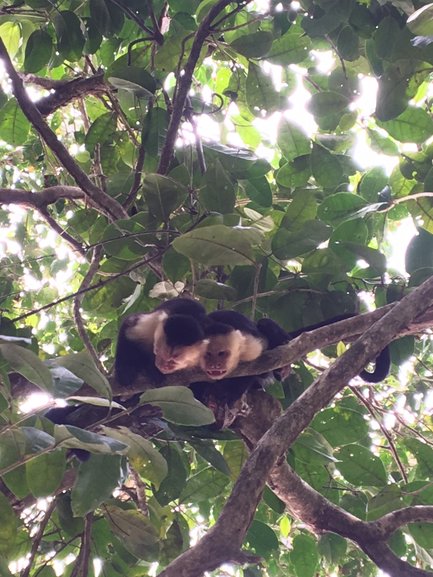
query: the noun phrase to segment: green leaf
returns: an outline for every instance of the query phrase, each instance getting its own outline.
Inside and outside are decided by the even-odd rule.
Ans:
[[[101,34],[107,38],[118,32],[122,29],[124,22],[124,15],[123,10],[112,2],[103,0],[90,0],[89,3],[91,18],[98,28]]]
[[[337,45],[338,53],[343,60],[350,61],[354,61],[359,57],[360,53],[360,47],[359,36],[355,32],[351,26],[343,26],[338,35],[337,41]]]
[[[292,33],[290,30],[282,36],[273,41],[272,46],[265,59],[269,61],[273,64],[284,66],[291,64],[296,64],[300,63],[308,57],[311,46],[311,40],[307,35],[298,33],[300,32]]]
[[[324,202],[319,207],[318,212],[318,216],[324,221],[332,224],[344,220],[353,218],[358,215],[358,211],[367,206],[366,201],[359,196],[351,193],[343,192],[333,194],[325,198]]]
[[[330,92],[320,92],[313,94],[310,101],[307,106],[307,108],[314,116],[321,117],[327,117],[336,114],[341,114],[349,105],[349,99],[341,93],[329,91]]]
[[[183,454],[176,443],[171,443],[161,448],[161,454],[166,461],[168,466],[168,474],[163,480],[158,491],[154,494],[159,503],[163,506],[177,499],[185,486],[188,474],[183,457]]]
[[[344,445],[358,442],[367,437],[368,433],[368,425],[363,413],[357,405],[345,399],[334,408],[324,410],[316,416],[312,423],[312,427],[323,435],[332,446],[337,447]]]
[[[145,220],[146,216],[144,213],[138,213],[131,218],[126,220],[118,220],[108,226],[103,233],[102,240],[105,249],[107,253],[121,260],[130,261],[138,260],[140,258],[154,246],[155,234],[148,231]]]
[[[212,468],[207,468],[190,477],[179,498],[182,503],[194,503],[206,500],[209,500],[219,495],[227,488],[228,480],[226,475]]]
[[[311,175],[311,168],[310,155],[307,155],[295,158],[292,162],[284,164],[277,172],[275,176],[278,185],[288,188],[297,188],[306,185]]]
[[[19,50],[22,32],[20,24],[17,22],[6,21],[0,25],[0,37],[5,45],[8,53],[11,58],[14,58]]]
[[[418,464],[418,473],[421,478],[433,478],[433,450],[431,447],[415,438],[408,438],[404,440],[404,445],[412,452],[416,459]]]
[[[320,536],[318,544],[318,551],[322,557],[324,557],[331,566],[334,566],[340,563],[347,551],[347,541],[342,537],[334,533],[326,533]]]
[[[405,268],[408,274],[413,275],[418,269],[433,267],[433,235],[423,229],[419,229],[417,234],[410,240],[405,253]]]
[[[0,139],[13,146],[20,146],[25,144],[29,133],[30,125],[27,119],[15,100],[11,98],[0,110]]]
[[[95,510],[100,504],[111,497],[112,493],[119,483],[122,477],[121,456],[115,455],[91,455],[90,458],[81,464],[78,471],[78,475],[71,493],[72,510],[75,516],[83,516],[90,512]]]
[[[125,547],[129,551],[137,558],[147,560],[152,560],[159,550],[158,545],[160,537],[156,528],[152,525],[151,521],[140,512],[136,510],[124,510],[118,507],[111,505],[107,505],[104,510],[112,532],[120,541]]]
[[[127,66],[123,59],[122,61],[113,62],[107,73],[108,81],[116,88],[132,92],[136,97],[151,97],[156,90],[156,84],[155,80],[146,70],[132,65]]]
[[[0,524],[0,551],[8,558],[10,552],[13,551],[13,547],[16,541],[18,525],[18,520],[8,500],[4,494],[0,492],[0,517],[2,521]]]
[[[210,266],[217,265],[232,265],[251,264],[255,262],[254,247],[260,244],[262,237],[261,233],[257,229],[244,227],[231,228],[224,225],[214,225],[197,229],[183,235],[173,241],[172,246],[179,252],[192,259]]]
[[[412,537],[417,544],[422,547],[428,550],[431,550],[431,545],[433,538],[433,523],[412,523],[408,525],[409,532]]]
[[[236,300],[237,294],[236,290],[233,287],[223,283],[220,283],[211,279],[201,279],[195,284],[195,289],[196,295],[206,298],[220,300],[218,299],[231,300]]]
[[[247,542],[255,551],[259,556],[267,557],[274,551],[278,549],[279,545],[278,539],[274,531],[266,524],[258,520],[254,520],[249,528],[245,538]]]
[[[122,455],[126,453],[127,446],[123,443],[114,439],[70,425],[55,425],[54,432],[56,443],[63,448],[72,448],[83,449],[91,452],[105,454],[121,453]]]
[[[83,48],[85,43],[85,39],[81,27],[81,21],[74,12],[65,10],[66,11],[54,11],[53,16],[53,21],[57,37],[57,49],[63,58],[72,62],[79,60],[82,56]]]
[[[290,162],[297,157],[310,154],[311,150],[311,142],[302,129],[293,123],[283,119],[279,125],[277,142],[286,160]]]
[[[293,547],[290,553],[290,559],[295,569],[296,575],[299,577],[314,577],[319,560],[316,541],[313,537],[303,534],[295,536],[293,540]]]
[[[244,188],[246,196],[256,203],[262,207],[270,207],[272,204],[272,191],[269,182],[265,177],[260,177],[262,178],[257,178],[246,181],[244,181]]]
[[[53,384],[50,370],[47,367],[32,351],[23,347],[13,344],[6,343],[0,345],[0,355],[8,363],[10,370],[19,373],[31,382],[35,384],[44,391],[52,392],[53,388]]]
[[[268,52],[272,44],[273,38],[273,33],[266,31],[258,31],[251,34],[241,36],[232,41],[229,46],[241,54],[249,58],[257,58],[265,56]]]
[[[407,142],[422,143],[430,137],[433,132],[433,120],[429,114],[424,109],[413,107],[409,107],[401,114],[397,118],[388,121],[378,122],[379,126],[385,129],[392,137],[401,142]]]
[[[264,72],[260,66],[250,62],[248,69],[248,73],[246,81],[246,100],[249,108],[253,114],[258,115],[264,113],[269,114],[277,110],[280,102],[279,94],[273,86],[272,77]]]
[[[201,202],[208,211],[219,212],[223,214],[227,214],[232,213],[235,206],[236,198],[235,186],[229,174],[223,167],[221,163],[217,157],[214,162],[209,166],[204,176],[204,186],[200,191],[199,197]]]
[[[94,154],[96,145],[100,146],[104,144],[113,142],[116,132],[116,117],[112,112],[108,112],[98,117],[92,124],[86,136],[85,143],[86,148],[90,154]]]
[[[365,447],[355,444],[349,444],[339,449],[334,455],[340,460],[337,464],[338,469],[346,480],[356,486],[367,486],[380,487],[387,484],[387,475],[383,464],[381,460]]]
[[[28,73],[36,73],[47,65],[51,57],[53,48],[53,44],[51,36],[46,32],[42,30],[35,30],[30,36],[26,44],[24,64],[24,70]]]
[[[134,469],[139,472],[142,477],[149,480],[158,488],[161,482],[167,475],[168,469],[166,460],[150,441],[124,427],[120,427],[116,429],[108,427],[101,427],[102,431],[108,436],[118,440],[128,446],[128,450],[127,455]]]
[[[303,255],[318,247],[321,243],[328,239],[331,233],[331,228],[324,223],[318,220],[314,220],[304,222],[301,228],[297,229],[292,232],[281,227],[272,239],[272,250],[276,257],[280,259],[288,259]]]
[[[325,188],[336,188],[344,179],[342,167],[337,157],[330,152],[325,148],[314,143],[311,155],[311,167],[312,173],[317,183]]]
[[[188,194],[187,188],[178,182],[171,178],[157,174],[147,174],[143,180],[142,185],[143,196],[145,197],[150,213],[160,222],[167,222],[172,212],[182,205]]]
[[[176,424],[196,426],[205,425],[213,423],[215,419],[213,414],[210,410],[195,399],[191,390],[186,387],[178,386],[168,386],[157,389],[149,390],[143,393],[140,398],[140,403],[148,403],[158,406],[162,409],[164,418]]]
[[[65,368],[80,378],[102,396],[111,398],[111,388],[109,383],[105,376],[98,370],[92,359],[87,351],[81,351],[80,353],[65,355],[51,361],[54,364]]]
[[[212,441],[197,439],[193,439],[188,442],[195,450],[198,454],[216,469],[222,473],[227,476],[231,476],[231,473],[229,467],[222,454],[217,450]]]
[[[26,463],[25,470],[27,484],[34,497],[39,498],[46,497],[53,494],[60,485],[66,468],[66,461],[65,452],[61,450],[57,450],[50,453],[43,454]]]

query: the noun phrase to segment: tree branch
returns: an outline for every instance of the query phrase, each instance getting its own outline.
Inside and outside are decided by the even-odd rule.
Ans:
[[[111,220],[116,220],[120,218],[127,218],[127,213],[119,203],[96,186],[93,183],[86,174],[76,163],[63,144],[57,138],[55,134],[49,127],[44,120],[36,106],[29,97],[23,85],[22,80],[16,71],[13,65],[2,39],[0,37],[0,58],[3,60],[6,71],[10,78],[12,83],[13,93],[24,114],[52,151],[65,168],[72,176],[78,185],[91,200],[98,206],[98,210],[107,216]]]
[[[162,148],[160,161],[157,172],[164,175],[168,172],[174,150],[175,143],[177,136],[189,90],[191,86],[194,70],[200,55],[202,47],[211,29],[212,22],[224,8],[233,2],[230,0],[220,0],[212,6],[207,15],[201,22],[195,34],[190,53],[184,68],[183,74],[178,77],[175,95],[173,103],[173,111],[170,120],[163,149]],[[248,4],[252,0],[245,0],[244,6]]]

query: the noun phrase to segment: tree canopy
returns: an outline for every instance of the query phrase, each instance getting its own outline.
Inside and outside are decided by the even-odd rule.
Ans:
[[[0,576],[21,572],[21,577],[153,575],[194,577],[221,568],[230,574],[307,577],[379,575],[381,570],[392,577],[433,576],[433,449],[431,384],[433,371],[433,151],[432,140],[433,4],[415,0],[237,0],[17,0],[0,3],[0,421]],[[151,311],[160,301],[185,292],[200,300],[209,312],[223,306],[256,319],[269,316],[290,332],[312,325],[325,324],[239,368],[236,374],[247,378],[292,363],[290,376],[264,390],[249,389],[231,406],[221,405],[223,426],[215,427],[215,407],[197,402],[187,385],[205,379],[200,371],[173,373],[156,389],[144,378],[123,389],[113,379],[112,368],[119,325],[127,313]],[[392,370],[383,383],[367,386],[356,376],[390,342]],[[405,251],[405,271],[393,269],[388,258],[399,251],[405,222],[417,228]],[[75,402],[66,421],[55,423],[43,416],[57,398]],[[23,405],[37,391],[47,394],[45,406]]]

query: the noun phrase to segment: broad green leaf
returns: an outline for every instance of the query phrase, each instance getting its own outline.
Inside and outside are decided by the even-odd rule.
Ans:
[[[8,552],[12,551],[17,537],[18,520],[8,500],[4,494],[0,492],[0,517],[2,521],[0,524],[0,550],[8,559]]]
[[[387,475],[383,463],[379,458],[366,448],[360,445],[354,444],[349,444],[339,449],[334,455],[340,460],[337,464],[338,469],[346,480],[356,486],[366,486],[381,487],[387,483]]]
[[[56,450],[50,453],[43,454],[26,463],[25,470],[27,484],[33,496],[37,498],[46,497],[53,494],[60,485],[66,468],[66,461],[65,452],[61,450]]]
[[[111,388],[109,383],[105,376],[98,370],[92,359],[87,351],[81,351],[80,353],[65,355],[54,360],[52,360],[52,363],[65,368],[80,378],[102,396],[111,398]]]
[[[349,104],[349,99],[344,95],[337,92],[330,92],[320,92],[313,94],[310,101],[307,106],[308,110],[315,116],[320,117],[326,117],[335,114],[341,114],[346,109]]]
[[[28,73],[32,73],[37,72],[47,65],[51,57],[53,49],[53,45],[51,36],[43,30],[35,30],[30,36],[27,42],[25,51],[24,70]]]
[[[342,59],[349,61],[354,61],[359,57],[360,53],[360,45],[359,38],[358,34],[354,31],[352,27],[347,25],[342,28],[338,34],[337,43],[338,52]]]
[[[118,89],[128,90],[138,97],[151,97],[156,89],[155,79],[146,71],[136,66],[127,66],[122,60],[121,65],[116,65],[116,62],[111,66],[107,73],[109,82]]]
[[[224,457],[217,449],[214,445],[212,441],[199,439],[193,439],[188,442],[195,450],[198,454],[216,469],[227,476],[230,476],[230,470],[228,465]]]
[[[395,119],[387,121],[379,122],[379,125],[387,131],[392,137],[401,142],[407,142],[422,143],[432,135],[433,131],[433,120],[430,115],[423,108],[409,107]]]
[[[55,439],[58,446],[65,448],[73,448],[86,450],[93,453],[110,454],[116,453],[125,454],[127,449],[127,445],[115,439],[95,433],[70,425],[55,425],[54,430]]]
[[[4,43],[10,57],[14,58],[19,50],[21,37],[22,32],[20,24],[17,22],[6,21],[0,25],[0,37]]]
[[[258,520],[254,520],[249,528],[245,538],[247,542],[254,550],[257,554],[266,558],[275,550],[277,550],[279,546],[279,541],[274,531],[268,525],[263,522]]]
[[[71,505],[71,497],[70,492],[64,492],[56,496],[56,509],[61,529],[65,531],[68,536],[74,537],[83,532],[84,526],[84,522],[83,518],[74,516]]]
[[[113,2],[107,2],[103,0],[90,0],[89,3],[91,18],[98,28],[101,34],[108,38],[117,32],[120,32],[124,23],[124,11]]]
[[[104,509],[107,520],[113,533],[135,557],[149,561],[154,559],[159,550],[158,545],[160,538],[158,532],[149,519],[140,512],[132,509],[128,510],[124,510],[119,507],[111,505],[107,505]]]
[[[405,253],[405,268],[408,274],[412,275],[416,271],[423,268],[433,267],[433,235],[423,229],[419,229],[417,234],[410,240]]]
[[[143,257],[144,254],[154,247],[155,233],[147,230],[145,216],[142,212],[127,220],[119,220],[109,225],[105,230],[102,237],[102,242],[107,253],[119,259],[127,261],[133,261]]]
[[[356,443],[367,437],[368,433],[368,425],[363,413],[358,406],[345,399],[334,408],[324,410],[316,416],[312,423],[312,427],[323,435],[332,446],[337,447],[347,444]]]
[[[85,143],[87,151],[91,154],[93,154],[97,145],[101,146],[106,143],[112,143],[116,132],[116,118],[114,114],[110,112],[107,112],[96,119],[92,124],[86,136]]]
[[[11,98],[0,110],[0,139],[13,146],[18,146],[22,145],[26,142],[29,132],[30,126],[29,122],[15,100]]]
[[[83,516],[90,512],[95,510],[101,503],[110,498],[113,492],[119,484],[122,476],[122,470],[121,463],[122,457],[117,455],[91,455],[90,458],[81,464],[78,471],[78,475],[72,490],[71,497],[72,509],[75,516]]]
[[[388,65],[378,81],[378,89],[376,101],[376,108],[375,112],[379,125],[387,130],[387,121],[391,121],[400,115],[408,112],[408,105],[409,101],[407,73],[399,67],[399,62],[394,65]],[[389,134],[398,140],[402,140],[395,135],[398,131],[402,134],[411,132],[408,127],[400,128],[396,130],[388,130]]]
[[[209,166],[204,176],[204,186],[200,191],[199,198],[204,207],[209,211],[219,212],[223,214],[232,213],[235,206],[236,198],[236,193],[234,183],[229,174],[224,168],[217,157],[214,162]]]
[[[81,21],[74,12],[66,10],[62,11],[55,11],[53,17],[53,21],[57,37],[57,49],[63,58],[72,62],[79,60],[82,55],[82,51],[85,43],[85,39],[81,27]]]
[[[162,481],[158,490],[155,495],[159,503],[163,506],[177,499],[186,485],[188,473],[182,451],[181,451],[176,443],[170,443],[161,449],[161,454],[166,461],[168,466],[168,471],[167,475]]]
[[[31,382],[35,384],[44,391],[50,392],[53,388],[53,384],[50,370],[47,367],[32,351],[23,347],[9,343],[0,344],[0,356],[8,363],[10,370],[19,373]]]
[[[418,464],[419,473],[422,478],[433,478],[433,449],[428,445],[414,438],[408,438],[404,440],[404,445],[412,452],[416,459]]]
[[[325,198],[324,202],[319,206],[318,213],[319,218],[328,223],[335,223],[355,217],[359,211],[367,206],[366,201],[359,196],[351,193],[343,192],[333,194]]]
[[[310,536],[305,534],[295,535],[293,542],[293,547],[290,553],[290,559],[295,569],[297,577],[314,577],[319,560],[316,540]]]
[[[310,154],[311,150],[311,144],[310,140],[305,133],[300,127],[289,121],[283,120],[279,125],[277,142],[286,160],[290,162],[297,157]]]
[[[174,240],[172,244],[177,251],[192,259],[210,266],[215,265],[229,265],[252,264],[255,260],[254,247],[260,244],[262,237],[261,233],[257,229],[244,227],[239,227],[231,228],[224,225],[212,225],[214,226],[203,227],[189,232]]]
[[[248,69],[248,74],[246,82],[246,97],[248,106],[251,112],[256,115],[265,114],[269,114],[278,109],[280,99],[278,93],[273,86],[272,77],[264,72],[260,66],[250,62]]]
[[[244,181],[244,188],[246,196],[256,203],[262,207],[270,207],[272,204],[272,190],[268,181],[265,176],[260,178],[257,178]]]
[[[139,472],[141,476],[150,480],[158,489],[161,482],[167,475],[168,469],[166,460],[150,441],[124,427],[120,427],[116,429],[108,427],[102,427],[102,431],[108,436],[118,440],[128,446],[128,450],[127,455],[135,470]]]
[[[228,480],[226,475],[212,468],[206,468],[189,478],[179,498],[182,503],[194,503],[214,498],[222,493],[227,488]]]
[[[212,412],[198,401],[194,397],[191,390],[186,387],[178,386],[169,386],[150,390],[143,393],[140,398],[140,403],[148,403],[158,406],[162,409],[164,418],[171,422],[178,424],[196,426],[211,424],[215,420]]]
[[[201,279],[196,283],[195,287],[195,291],[197,295],[205,298],[214,299],[236,300],[237,295],[236,291],[233,287],[223,283],[220,283],[214,280],[210,279]]]
[[[325,558],[330,565],[334,566],[341,562],[347,550],[347,541],[339,535],[330,532],[320,536],[317,548],[321,556]]]
[[[336,155],[334,155],[325,148],[314,143],[311,155],[311,167],[312,173],[317,183],[325,188],[336,188],[344,179],[342,167]]]
[[[241,54],[249,58],[257,58],[265,56],[268,52],[272,44],[273,36],[271,32],[265,31],[257,31],[256,33],[241,36],[232,41],[229,46]]]
[[[236,480],[241,470],[244,463],[248,457],[248,452],[244,443],[240,441],[233,441],[225,445],[223,453],[224,458],[230,468],[232,480]]]
[[[297,188],[306,185],[311,175],[311,168],[310,155],[307,155],[295,158],[292,162],[284,164],[277,172],[275,176],[278,185],[288,188]]]
[[[282,36],[273,41],[272,46],[266,57],[267,60],[274,64],[285,66],[292,64],[296,64],[300,63],[307,58],[311,47],[311,40],[307,35],[298,33],[292,33],[290,30]]]
[[[303,255],[319,246],[323,242],[329,238],[332,229],[326,224],[319,220],[305,221],[301,228],[296,229],[292,232],[284,228],[280,228],[272,239],[272,250],[276,257],[280,259],[288,259]]]
[[[171,178],[157,174],[147,174],[143,180],[142,185],[143,196],[145,197],[150,213],[160,222],[167,222],[172,212],[182,205],[188,194],[187,188],[178,182]]]

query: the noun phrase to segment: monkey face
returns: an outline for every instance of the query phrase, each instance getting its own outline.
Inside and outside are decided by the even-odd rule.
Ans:
[[[213,335],[209,339],[209,343],[205,352],[200,361],[201,368],[205,371],[209,378],[215,380],[219,380],[224,378],[236,368],[240,361],[242,346],[243,348],[244,338],[240,331],[234,330],[227,334]]]
[[[196,343],[194,345],[169,347],[165,341],[161,340],[155,342],[154,350],[156,367],[164,374],[168,374],[188,368],[191,368],[198,365],[204,349],[206,345],[202,342]]]

